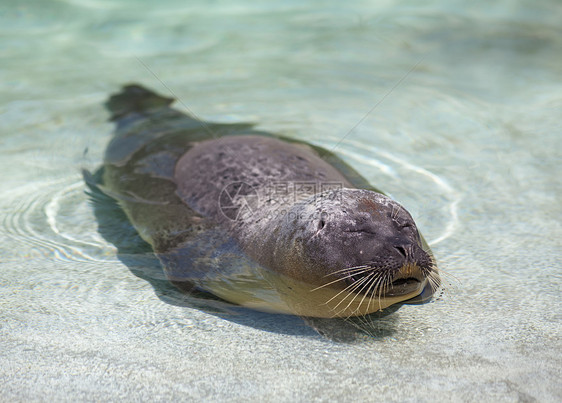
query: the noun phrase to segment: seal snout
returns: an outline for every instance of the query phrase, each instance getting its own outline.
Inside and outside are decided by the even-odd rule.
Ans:
[[[377,252],[369,261],[364,263],[366,268],[352,273],[348,277],[348,282],[357,284],[357,289],[360,294],[377,295],[385,297],[398,297],[419,292],[423,289],[432,270],[432,259],[418,244],[402,238],[387,241],[387,247]]]
[[[384,292],[385,296],[398,296],[412,293],[417,291],[421,291],[427,282],[428,278],[432,275],[433,267],[433,261],[430,255],[417,245],[411,244],[395,244],[394,248],[399,255],[402,262],[399,268],[395,273],[391,280],[389,288]]]

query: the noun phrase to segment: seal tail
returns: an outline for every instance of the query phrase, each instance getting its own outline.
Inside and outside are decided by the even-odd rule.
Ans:
[[[137,84],[130,84],[124,86],[120,92],[111,96],[105,104],[105,105],[111,114],[110,120],[113,121],[133,112],[140,113],[145,113],[148,111],[168,106],[174,102],[174,98],[163,97]]]

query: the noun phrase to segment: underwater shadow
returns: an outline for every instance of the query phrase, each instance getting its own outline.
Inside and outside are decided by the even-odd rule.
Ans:
[[[153,252],[152,247],[140,237],[116,201],[101,191],[97,186],[101,179],[103,167],[92,174],[84,170],[83,175],[88,188],[86,192],[98,224],[98,232],[107,242],[113,244],[117,249],[117,258],[136,276],[150,283],[157,297],[162,301],[168,304],[196,309],[243,326],[247,326],[263,331],[294,336],[302,336],[315,337],[319,334],[328,340],[337,342],[352,343],[391,336],[395,332],[396,318],[386,316],[400,308],[400,304],[394,305],[380,312],[362,317],[343,319],[339,318],[329,319],[302,317],[291,315],[266,313],[234,305],[220,299],[211,294],[200,291],[182,292],[167,280],[160,262]]]

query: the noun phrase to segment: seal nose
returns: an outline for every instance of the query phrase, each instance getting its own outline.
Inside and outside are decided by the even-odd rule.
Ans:
[[[394,245],[394,248],[405,258],[407,257],[406,252],[407,254],[405,246],[401,245]]]
[[[408,243],[406,244],[402,243],[398,243],[394,245],[394,249],[406,260],[410,260],[414,259],[414,252],[415,246],[412,244]]]

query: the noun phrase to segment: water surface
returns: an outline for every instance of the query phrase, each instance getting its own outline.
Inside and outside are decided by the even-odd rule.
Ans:
[[[562,185],[560,175],[562,140],[562,8],[557,1],[485,2],[355,2],[351,5],[336,2],[164,1],[71,0],[14,2],[0,6],[0,167],[4,175],[0,187],[0,387],[5,400],[108,400],[169,399],[258,400],[504,401],[561,401],[561,313]],[[224,314],[195,307],[163,286],[157,289],[142,277],[144,270],[159,268],[151,254],[136,254],[124,263],[114,245],[102,237],[80,171],[98,167],[113,128],[102,105],[108,95],[127,82],[138,82],[182,101],[176,105],[210,121],[255,122],[261,129],[303,139],[333,150],[378,187],[406,205],[430,243],[447,280],[442,298],[423,306],[407,306],[373,324],[373,333],[350,343],[335,342],[319,335],[298,317],[242,312]]]

